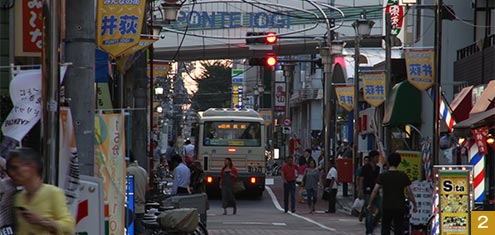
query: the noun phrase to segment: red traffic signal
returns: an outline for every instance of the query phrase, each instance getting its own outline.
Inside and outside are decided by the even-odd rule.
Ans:
[[[261,58],[251,58],[248,60],[248,64],[252,66],[267,66],[272,67],[276,65],[278,61],[276,56],[272,54],[270,54],[265,57]]]
[[[277,57],[274,55],[268,55],[265,60],[265,64],[268,66],[272,67],[276,65],[277,63]]]
[[[266,32],[265,40],[266,44],[270,44],[268,45],[274,44],[278,41],[278,37],[277,37],[276,33],[272,32],[268,32],[267,34]]]

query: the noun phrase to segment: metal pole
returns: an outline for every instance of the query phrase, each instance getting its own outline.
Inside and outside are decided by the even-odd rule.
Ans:
[[[359,100],[359,67],[360,45],[360,35],[356,31],[355,42],[355,51],[354,58],[355,62],[354,69],[354,97],[353,101],[354,105],[353,116],[353,156],[352,160],[353,170],[354,188],[354,192],[356,192],[356,181],[354,172],[356,169],[358,154],[358,145],[359,135],[358,130],[359,104],[358,106]]]
[[[391,51],[391,46],[392,48],[391,42],[392,38],[391,37],[391,17],[390,13],[386,13],[385,18],[385,57],[386,61],[385,66],[386,79],[385,86],[385,98],[387,99],[390,94],[390,88],[392,80],[392,75],[391,56],[392,58]],[[388,149],[388,143],[387,128],[380,125],[380,128],[382,128],[381,139],[382,137],[383,144],[385,149]],[[381,125],[382,123],[383,117],[385,113],[385,105],[383,105],[382,108],[382,116],[380,122]]]
[[[154,67],[154,48],[152,43],[149,48],[149,65],[150,69],[149,76],[150,76],[149,81],[149,143],[148,141],[149,147],[149,151],[148,155],[149,159],[149,184],[152,185],[154,180],[153,177],[153,156],[154,154],[152,142],[153,138],[153,111],[154,113],[153,106],[153,95],[154,89],[153,91],[154,77],[153,73]],[[150,23],[149,27],[148,32],[149,33],[153,27],[153,17],[150,17]],[[150,9],[149,9],[151,16],[153,13],[153,1],[150,1],[149,4]]]
[[[332,115],[332,110],[330,96],[331,98],[332,80],[331,82],[333,60],[330,49],[331,45],[328,47],[323,48],[320,52],[323,61],[324,71],[324,82],[323,80],[324,90],[323,110],[324,116],[323,121],[324,127],[323,125],[324,143],[323,149],[324,157],[324,166],[325,172],[327,172],[329,165],[328,159],[331,153],[332,148],[331,145],[331,130],[333,126],[331,123]]]
[[[59,36],[59,9],[60,3],[56,0],[46,0],[43,4],[43,12],[48,14],[45,20],[44,41],[43,43],[46,47],[44,55],[45,56],[43,70],[44,77],[43,82],[44,86],[43,87],[43,111],[44,115],[43,130],[43,155],[45,159],[45,179],[48,183],[56,185],[57,184],[58,168],[58,157],[59,142],[58,138],[59,124],[59,87],[60,83],[59,74],[59,53],[58,55],[60,37]]]
[[[441,86],[441,54],[442,50],[441,46],[442,36],[442,10],[443,0],[437,0],[436,8],[435,21],[436,26],[435,29],[435,79],[434,86],[435,84],[434,107],[434,126],[433,141],[434,139],[433,148],[433,165],[438,164],[439,162],[439,154],[440,132],[440,115],[439,111],[441,95],[440,84]]]
[[[94,127],[95,93],[94,89],[95,75],[94,69],[95,53],[95,23],[87,20],[87,18],[94,18],[95,1],[90,1],[66,0],[66,16],[71,16],[66,18],[66,47],[65,52],[67,61],[74,64],[68,67],[64,82],[65,88],[65,96],[69,98],[69,104],[73,117],[75,137],[80,167],[80,174],[85,175],[94,176]],[[85,12],[85,14],[80,14],[80,12]],[[118,80],[123,82],[123,79]]]

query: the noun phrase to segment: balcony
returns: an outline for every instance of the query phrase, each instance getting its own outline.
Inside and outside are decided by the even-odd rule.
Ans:
[[[472,44],[457,51],[457,60],[454,64],[454,82],[462,82],[469,85],[483,84],[490,80],[494,75],[495,73],[493,64],[495,63],[495,35],[491,35],[483,40],[480,40]]]
[[[290,106],[292,107],[296,106],[305,101],[312,100],[318,100],[323,98],[323,89],[319,88],[304,88],[295,91],[290,98]]]

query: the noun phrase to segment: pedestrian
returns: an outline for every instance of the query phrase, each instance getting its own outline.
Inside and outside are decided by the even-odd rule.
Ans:
[[[233,164],[231,158],[224,158],[224,165],[221,171],[220,187],[221,191],[222,199],[222,206],[224,210],[223,216],[227,214],[227,208],[233,207],[233,214],[235,215],[237,211],[235,196],[233,190],[233,185],[236,181],[238,177],[238,173],[237,170]]]
[[[176,154],[176,155],[172,156],[171,163],[171,164],[173,171],[173,176],[172,195],[185,195],[189,194],[190,175],[191,175],[190,169],[183,163],[182,158],[181,156]]]
[[[184,145],[182,153],[184,157],[184,160],[187,165],[190,165],[195,159],[195,146],[192,144],[190,139],[188,138],[187,138]]]
[[[407,175],[397,169],[401,161],[400,153],[391,153],[388,159],[389,170],[379,175],[371,195],[370,202],[376,197],[381,187],[383,190],[383,199],[382,226],[381,235],[390,235],[391,226],[392,220],[394,224],[394,234],[404,234],[404,217],[406,210],[405,197],[404,190],[406,190],[409,199],[413,204],[413,211],[417,212],[417,205],[410,186],[411,182]],[[373,207],[372,203],[368,203],[368,208]]]
[[[364,199],[365,201],[363,208],[361,211],[360,218],[364,217],[365,221],[365,234],[372,234],[375,227],[378,222],[377,213],[380,207],[379,204],[379,195],[376,196],[374,201],[370,201],[371,193],[373,190],[377,178],[380,173],[380,167],[377,165],[379,157],[379,151],[373,150],[368,153],[369,159],[368,164],[364,165],[361,170],[361,173],[358,178],[358,183],[357,187],[358,191],[358,199]],[[365,206],[371,203],[373,210],[368,210]]]
[[[1,155],[0,158],[0,217],[0,234],[13,234],[14,228],[14,224],[15,220],[13,203],[14,201],[14,196],[16,192],[16,186],[11,178],[7,174],[6,165],[6,161]]]
[[[190,183],[191,193],[195,194],[196,193],[204,193],[206,190],[205,178],[205,174],[199,161],[194,161],[191,165],[191,178]]]
[[[165,152],[165,157],[168,165],[170,166],[171,164],[171,160],[174,155],[178,154],[178,152],[175,146],[174,147],[175,143],[173,140],[169,140],[168,142],[168,146]]]
[[[315,210],[315,205],[317,201],[317,192],[320,172],[318,168],[316,168],[316,164],[314,160],[310,158],[309,162],[304,174],[302,187],[306,189],[307,195],[307,199],[308,205],[310,209],[310,213],[313,213]]]
[[[286,214],[288,212],[289,204],[289,198],[290,196],[291,212],[295,214],[295,199],[296,183],[296,179],[298,171],[297,167],[293,162],[293,157],[289,156],[287,159],[286,163],[283,165],[281,170],[282,174],[282,178],[284,183],[283,188],[284,186],[284,210]]]
[[[16,221],[15,228],[15,234],[27,235],[30,234],[44,235],[53,234],[73,234],[75,227],[75,221],[66,203],[66,198],[63,190],[55,186],[48,184],[44,184],[42,179],[43,165],[40,155],[31,148],[21,147],[9,152],[7,164],[7,172],[15,184],[24,188],[14,196],[15,217]]]
[[[152,141],[153,153],[153,171],[155,171],[160,164],[161,150],[161,149],[158,142],[155,140]]]
[[[329,162],[329,166],[330,168],[326,177],[327,183],[328,181],[327,189],[330,194],[329,197],[328,209],[325,213],[335,213],[336,211],[336,198],[338,186],[338,177],[337,170],[335,167],[334,160],[335,159],[331,158],[327,161]]]
[[[307,163],[305,158],[304,157],[300,157],[299,159],[298,166],[298,175],[296,179],[296,184],[297,184],[301,185],[303,180],[304,174],[307,167]],[[298,193],[299,197],[299,200],[298,198],[299,203],[305,203],[305,200],[303,194],[304,189],[302,186]]]
[[[300,158],[303,158],[304,154],[304,151],[302,147],[298,144],[295,149],[293,156],[294,156],[294,161],[298,163]]]
[[[312,159],[310,160],[314,160],[312,156],[312,150],[310,148],[306,148],[308,149],[305,149],[304,154],[305,155],[303,155],[307,163],[309,164],[309,160]]]
[[[138,163],[134,156],[133,152],[130,152],[130,162],[127,168],[127,174],[133,176],[134,180],[134,213],[135,211],[134,221],[135,235],[145,235],[145,230],[142,221],[144,219],[146,200],[146,194],[149,189],[149,183],[148,185],[149,177],[147,171],[142,167]]]

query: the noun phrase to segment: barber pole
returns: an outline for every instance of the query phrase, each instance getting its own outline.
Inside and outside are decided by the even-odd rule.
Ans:
[[[449,132],[453,132],[453,128],[456,123],[451,114],[451,110],[450,109],[446,104],[442,98],[441,97],[440,102],[439,112],[446,124],[449,130]],[[433,101],[434,99],[434,89],[429,89],[428,93],[430,96]]]
[[[422,147],[422,156],[424,172],[426,181],[431,181],[432,179],[432,171],[431,152],[431,141],[428,139],[424,141]]]
[[[432,212],[434,216],[433,216],[431,224],[431,235],[438,235],[439,233],[439,223],[440,219],[439,214],[439,190],[435,190],[433,194],[432,203]]]
[[[472,145],[469,149],[469,164],[473,166],[474,180],[473,185],[474,183],[474,202],[477,203],[483,203],[484,199],[485,185],[485,155],[481,154],[478,150],[478,146],[476,144],[472,144]]]

